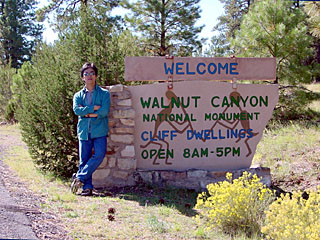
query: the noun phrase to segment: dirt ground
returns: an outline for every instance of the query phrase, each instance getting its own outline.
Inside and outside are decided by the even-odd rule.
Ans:
[[[54,213],[48,212],[43,212],[40,206],[41,204],[45,203],[45,196],[41,196],[37,195],[30,190],[28,188],[27,184],[21,181],[21,179],[13,172],[9,168],[3,161],[7,154],[10,147],[20,145],[26,147],[22,141],[19,135],[10,135],[3,133],[5,132],[0,131],[0,181],[5,187],[9,191],[10,195],[14,200],[19,209],[10,209],[13,210],[18,210],[25,213],[29,220],[31,224],[33,231],[39,239],[71,239],[68,235],[61,221]]]

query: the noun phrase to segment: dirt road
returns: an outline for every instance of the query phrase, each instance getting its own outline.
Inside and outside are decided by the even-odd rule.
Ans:
[[[22,145],[26,147],[19,134],[11,134],[4,130],[5,126],[0,126],[0,209],[0,238],[23,239],[71,239],[68,235],[61,222],[54,213],[47,212],[43,212],[40,205],[46,201],[45,196],[39,196],[29,190],[27,184],[21,181],[21,180],[3,161],[8,154],[10,154],[9,151],[13,146]]]

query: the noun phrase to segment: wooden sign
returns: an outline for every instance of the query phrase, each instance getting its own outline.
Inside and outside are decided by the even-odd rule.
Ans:
[[[241,169],[250,167],[257,145],[262,136],[263,131],[278,100],[278,85],[250,84],[237,84],[203,81],[186,81],[174,83],[172,89],[168,89],[167,83],[151,84],[136,86],[129,86],[132,97],[133,106],[136,112],[134,140],[138,169],[153,170],[186,170],[190,169],[221,170]],[[146,72],[149,72],[147,65],[144,70],[139,73],[140,78]],[[235,68],[232,72],[237,72],[241,69],[250,67]],[[257,65],[253,64],[251,69],[258,69]],[[143,80],[149,79],[148,73]],[[228,75],[231,65],[229,63]]]
[[[235,79],[240,80],[276,80],[276,58],[208,58],[178,57],[169,58],[163,57],[125,57],[125,81],[164,81],[173,79],[174,80],[231,80]]]

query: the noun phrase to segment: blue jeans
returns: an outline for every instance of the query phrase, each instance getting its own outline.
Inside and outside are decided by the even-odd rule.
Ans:
[[[77,173],[77,178],[84,184],[83,186],[83,190],[86,189],[93,189],[92,180],[92,176],[93,172],[97,169],[103,160],[106,153],[107,141],[107,136],[91,139],[91,137],[89,133],[88,140],[79,140],[79,152],[80,158],[79,169]],[[94,153],[92,156],[92,148],[94,148]]]

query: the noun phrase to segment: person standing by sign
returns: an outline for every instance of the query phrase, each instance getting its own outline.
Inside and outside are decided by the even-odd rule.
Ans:
[[[73,181],[71,185],[71,189],[72,193],[76,194],[79,188],[83,188],[81,195],[84,196],[88,196],[92,195],[93,186],[92,183],[92,175],[101,163],[103,160],[106,153],[108,129],[108,115],[110,107],[110,93],[96,84],[96,82],[98,71],[97,67],[92,63],[85,63],[81,69],[81,77],[85,84],[84,88],[75,94],[73,100],[73,111],[78,117],[77,133],[79,141],[79,157],[80,159],[78,172],[73,177]],[[92,155],[92,149],[94,149],[94,153]]]

